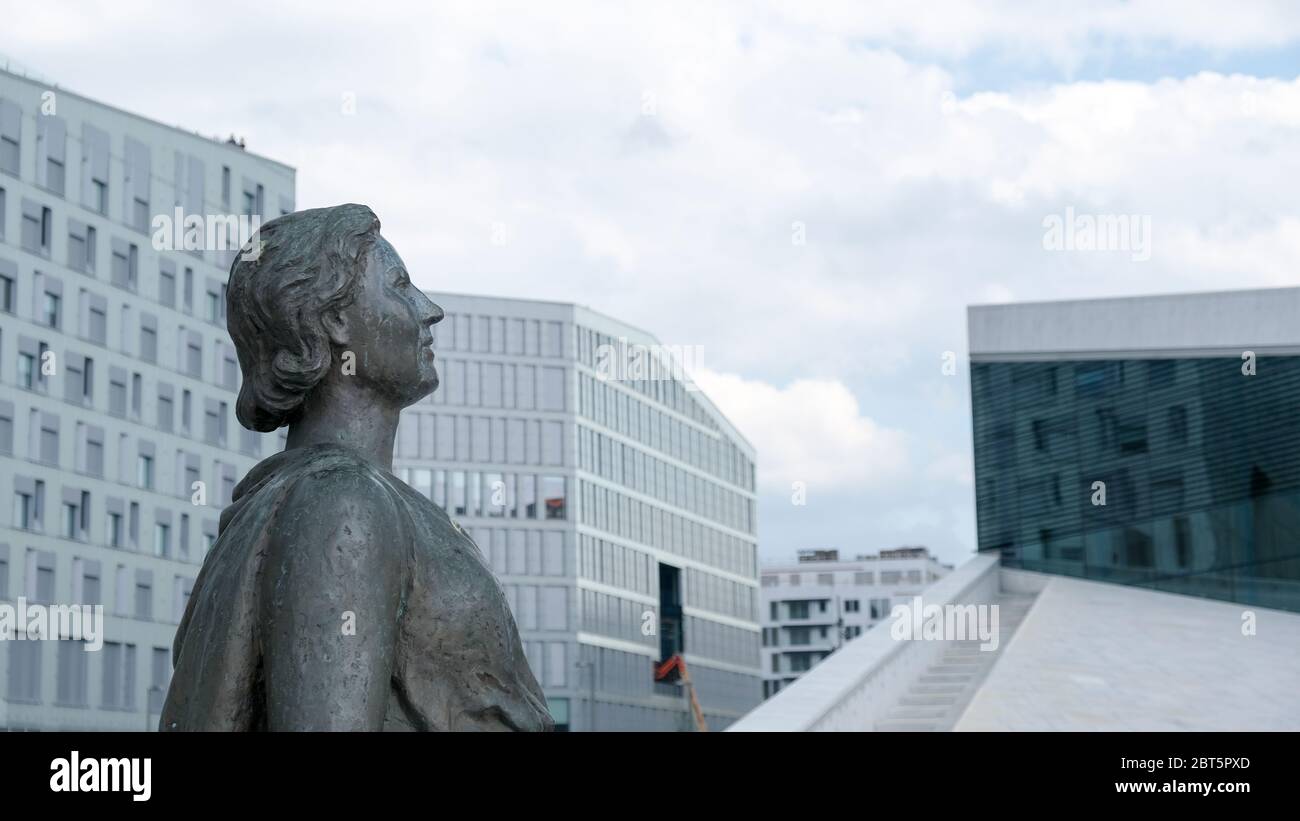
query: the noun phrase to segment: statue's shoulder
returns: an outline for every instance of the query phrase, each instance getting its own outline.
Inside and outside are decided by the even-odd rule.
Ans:
[[[294,522],[314,521],[326,525],[341,518],[393,518],[399,507],[393,491],[383,472],[353,450],[339,445],[324,444],[288,450],[268,458],[253,468],[235,491],[235,505],[251,502],[260,496],[275,507],[278,514],[291,512]]]

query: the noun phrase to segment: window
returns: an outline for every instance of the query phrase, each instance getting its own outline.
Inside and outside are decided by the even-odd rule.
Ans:
[[[48,208],[24,200],[21,231],[21,244],[24,249],[32,253],[49,257],[52,234],[52,211]]]
[[[563,519],[567,518],[566,501],[565,478],[561,476],[542,476],[541,481],[541,492],[545,507],[545,519]]]
[[[108,709],[134,710],[136,683],[136,645],[113,642],[105,642],[102,649],[103,656],[102,707]]]
[[[1171,442],[1175,444],[1186,444],[1188,440],[1188,416],[1186,408],[1182,406],[1175,406],[1168,409],[1168,431]]]
[[[794,620],[803,620],[809,617],[808,601],[792,601],[788,603],[788,618]]]
[[[107,540],[110,547],[119,548],[123,547],[123,541],[122,514],[110,511],[107,515],[106,532]]]
[[[48,326],[56,329],[60,326],[61,308],[61,296],[46,291],[44,295],[42,321]]]
[[[78,559],[74,563],[74,572],[80,571],[80,587],[79,596],[75,595],[78,591],[74,590],[74,597],[77,603],[87,605],[103,605],[100,572],[100,563],[96,561],[86,561]]]
[[[159,302],[168,307],[175,307],[176,295],[176,280],[174,268],[170,267],[170,263],[160,262],[159,277]]]
[[[93,274],[95,267],[97,236],[95,227],[73,225],[70,220],[67,255],[69,268]]]
[[[140,359],[146,362],[155,363],[157,359],[157,332],[155,328],[142,325],[140,333]]]
[[[159,394],[157,402],[157,424],[160,430],[171,432],[173,429],[173,400],[171,395],[165,395]]]
[[[564,384],[564,369],[559,368],[543,367],[541,371],[541,394],[540,409],[561,411],[565,409]]]
[[[169,557],[171,554],[170,531],[170,525],[163,523],[156,523],[154,537],[154,555],[161,557]]]
[[[134,598],[135,605],[134,614],[136,619],[152,619],[152,574],[148,571],[137,571]]]
[[[57,703],[64,706],[83,707],[88,705],[88,660],[90,655],[83,641],[65,640],[58,641],[58,662]]]
[[[36,368],[35,367],[35,358],[32,354],[23,352],[19,354],[18,365],[18,379],[21,386],[27,389],[33,389],[34,385]]]
[[[8,665],[8,682],[7,697],[10,701],[22,703],[40,703],[40,697],[43,647],[47,642],[37,641],[6,642],[9,654]]]
[[[844,612],[849,613],[856,613],[860,611],[860,601],[856,599],[849,599],[844,601]]]
[[[153,489],[153,480],[154,476],[153,467],[153,457],[148,455],[140,454],[137,461],[137,482],[139,487],[146,489]]]
[[[0,100],[0,171],[4,172],[16,177],[19,175],[20,159],[20,136],[21,110],[13,103],[6,101]]]
[[[14,502],[13,522],[15,527],[25,530],[32,530],[36,520],[34,500],[33,495],[22,491],[15,491]]]
[[[9,313],[14,313],[15,287],[14,279],[6,275],[0,275],[0,310]]]
[[[65,501],[63,505],[62,534],[63,538],[74,540],[80,540],[84,538],[83,516],[83,510],[81,502],[71,502]]]
[[[64,164],[61,160],[57,160],[50,156],[47,160],[47,166],[46,177],[47,183],[46,187],[50,190],[61,195],[64,190],[64,181],[65,177]]]

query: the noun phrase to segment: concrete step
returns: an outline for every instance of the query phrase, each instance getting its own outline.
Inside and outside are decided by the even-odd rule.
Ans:
[[[942,663],[934,665],[927,669],[926,673],[933,675],[964,675],[969,676],[973,675],[980,669],[980,665],[962,664],[950,664]]]
[[[919,707],[950,708],[955,702],[956,694],[922,694],[910,693],[900,698],[899,703],[900,707]]]
[[[937,722],[887,719],[877,722],[875,729],[880,732],[935,732],[939,726]]]
[[[964,685],[968,683],[972,680],[972,674],[940,674],[926,672],[919,677],[918,682],[924,684],[959,684]]]
[[[989,653],[980,654],[976,653],[960,653],[946,652],[942,657],[942,664],[947,665],[976,665],[981,664],[987,661],[986,656],[993,655]]]
[[[926,695],[957,695],[963,692],[966,687],[962,684],[929,684],[918,682],[909,687],[909,694]]]
[[[888,714],[887,719],[906,720],[918,720],[937,721],[944,718],[949,711],[949,707],[921,706],[907,706],[895,708]]]

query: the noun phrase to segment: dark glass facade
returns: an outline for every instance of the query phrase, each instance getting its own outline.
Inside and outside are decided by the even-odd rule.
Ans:
[[[1259,357],[1254,375],[1245,375],[1241,358],[1217,358],[994,362],[971,363],[978,549],[1001,552],[1003,565],[1300,612],[1300,356]]]

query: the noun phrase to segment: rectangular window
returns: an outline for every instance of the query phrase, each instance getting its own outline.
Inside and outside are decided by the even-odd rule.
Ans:
[[[0,311],[8,313],[14,313],[15,295],[15,283],[14,278],[6,275],[0,275]]]
[[[142,454],[138,456],[137,465],[137,482],[139,487],[146,489],[153,489],[153,480],[154,476],[153,465],[153,457]]]
[[[152,580],[152,574],[147,571],[138,571],[134,591],[134,614],[136,619],[152,619],[152,605],[153,601]]]

